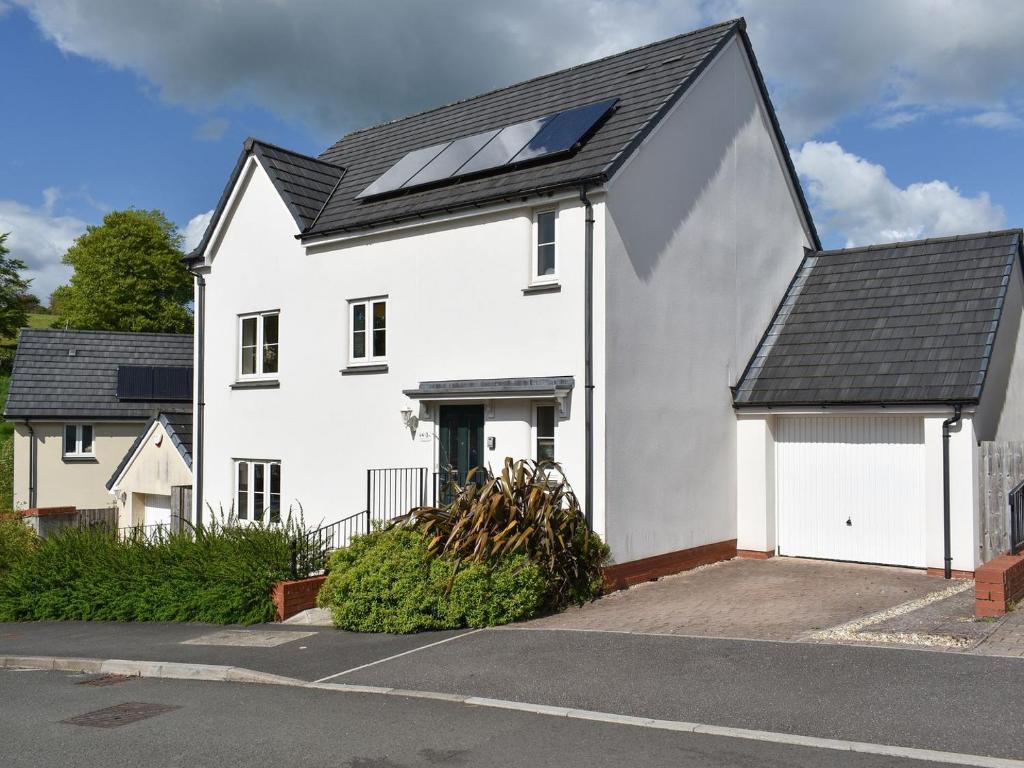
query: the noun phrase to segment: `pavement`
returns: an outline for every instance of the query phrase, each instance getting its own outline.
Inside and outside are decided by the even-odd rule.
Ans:
[[[225,632],[225,628],[202,625],[29,623],[0,627],[0,664],[20,655],[163,660],[189,664],[226,665],[292,678],[283,685],[250,686],[245,689],[289,687],[311,692],[307,685],[337,686],[338,707],[346,708],[349,695],[366,692],[388,699],[408,697],[500,708],[528,706],[534,714],[586,711],[589,718],[622,718],[764,732],[783,738],[833,739],[891,747],[1010,758],[1024,757],[1024,732],[1017,721],[1024,668],[1020,660],[900,649],[534,628],[516,628],[394,637],[358,635],[331,629],[294,629],[275,625],[226,630],[285,636],[286,643],[209,645],[186,642]],[[344,715],[339,714],[336,728],[348,729]],[[13,699],[3,689],[4,708]],[[141,668],[159,674],[158,666]],[[190,683],[215,686],[229,683]]]
[[[815,741],[805,745],[564,717],[433,700],[269,686],[132,679],[101,686],[82,685],[93,677],[56,672],[0,672],[4,704],[0,711],[0,762],[7,768],[74,765],[78,768],[123,768],[167,766],[273,768],[292,765],[361,768],[402,768],[416,766],[518,767],[557,766],[561,768],[638,765],[670,768],[752,766],[879,768],[886,766],[934,766],[940,763],[888,749],[878,753],[824,748]],[[95,723],[106,709],[132,703],[131,712],[141,713],[140,703],[159,706],[153,716],[133,722],[103,720],[111,728],[67,722],[95,712],[85,721]],[[958,765],[1008,765],[963,757],[952,756]]]

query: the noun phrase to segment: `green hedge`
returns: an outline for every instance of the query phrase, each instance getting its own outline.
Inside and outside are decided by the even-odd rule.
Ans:
[[[417,631],[498,625],[531,617],[543,608],[549,585],[538,567],[522,556],[507,557],[490,564],[464,564],[457,569],[451,560],[431,556],[422,533],[412,528],[394,527],[355,538],[348,547],[337,551],[332,555],[329,575],[319,595],[318,604],[331,610],[334,622],[338,627],[354,631],[408,633]]]
[[[227,527],[219,525],[195,535],[176,535],[151,544],[135,538],[123,541],[109,531],[67,528],[26,548],[18,544],[12,530],[0,529],[0,570],[0,620],[63,620],[190,621],[249,624],[273,620],[274,610],[270,595],[273,582],[290,578],[290,531],[283,527]]]

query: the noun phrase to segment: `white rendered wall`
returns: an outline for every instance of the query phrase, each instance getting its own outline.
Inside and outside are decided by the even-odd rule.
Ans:
[[[584,489],[583,324],[583,208],[574,197],[560,203],[556,237],[561,292],[524,296],[530,275],[533,240],[532,208],[524,207],[306,249],[295,239],[296,225],[264,172],[257,167],[228,216],[207,277],[205,502],[229,510],[233,494],[232,458],[281,460],[283,507],[301,504],[308,525],[332,521],[364,510],[367,468],[437,466],[436,406],[422,407],[401,394],[427,380],[573,375],[577,385],[568,402],[568,415],[556,424],[556,454],[580,496]],[[237,378],[237,315],[264,310],[280,310],[280,368],[278,389],[231,389]],[[388,373],[341,375],[348,364],[348,300],[388,295]],[[497,468],[505,457],[533,458],[531,401],[492,400],[485,423],[485,436],[496,439],[496,449],[486,452],[486,461]],[[421,419],[415,434],[403,427],[400,410],[411,406]],[[594,514],[600,532],[604,514],[598,497]],[[600,232],[603,216],[600,201],[594,206]]]
[[[952,566],[954,570],[973,571],[980,562],[980,525],[978,509],[977,441],[972,416],[966,415],[960,425],[951,429],[950,442],[950,509]],[[926,483],[925,487],[927,510],[927,564],[929,568],[944,568],[944,542],[942,421],[950,415],[925,417]]]
[[[1024,312],[1024,271],[1019,263],[1015,263],[1011,275],[982,395],[975,419],[977,435],[980,440],[1015,441],[1024,441],[1024,324],[1021,317]]]
[[[775,470],[774,416],[759,416],[747,417],[739,416],[737,420],[737,549],[761,552],[772,552],[776,551]]]
[[[737,538],[737,430],[730,392],[768,324],[810,242],[742,49],[734,40],[609,185],[607,204],[607,407],[606,420],[608,540],[619,562]]]

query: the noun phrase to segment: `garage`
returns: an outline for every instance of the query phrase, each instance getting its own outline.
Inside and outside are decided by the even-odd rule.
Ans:
[[[778,532],[778,553],[784,555],[916,567],[927,566],[924,420],[918,416],[807,416],[779,416],[775,428],[776,505]]]

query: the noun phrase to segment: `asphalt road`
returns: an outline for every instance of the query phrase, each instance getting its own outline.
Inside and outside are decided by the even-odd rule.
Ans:
[[[179,766],[228,768],[232,766],[398,768],[410,766],[588,766],[667,766],[773,766],[863,768],[936,765],[930,762],[684,733],[659,732],[619,724],[587,722],[433,701],[273,686],[134,679],[99,688],[79,683],[93,677],[54,672],[0,670],[0,763],[7,768],[57,767],[98,768]],[[70,718],[129,701],[178,707],[151,718],[109,729],[64,723]]]
[[[462,633],[435,633],[400,637],[352,634],[327,628],[268,626],[243,629],[289,641],[272,647],[202,645],[192,643],[224,628],[205,625],[121,624],[42,622],[0,625],[0,654],[187,662],[242,667],[297,679],[479,697],[544,706],[565,707],[619,715],[966,754],[1024,760],[1024,732],[1019,718],[1024,672],[1023,660],[913,650],[553,630],[501,629]],[[451,733],[464,718],[522,718],[526,714],[484,713],[467,705],[379,696],[369,699],[347,692],[249,685],[238,689],[236,704],[213,712],[225,732],[254,717],[286,743],[304,743],[315,729],[364,737],[364,728],[386,745],[409,713]],[[12,675],[43,680],[48,673],[22,672],[0,677],[0,732],[10,725],[8,704],[28,709],[45,706],[30,687],[14,685]],[[168,688],[205,704],[229,683],[167,683]],[[272,715],[238,709],[250,702],[271,712],[294,706],[310,717],[296,719],[294,739]],[[628,730],[627,739],[676,742],[681,735]],[[364,720],[349,718],[350,699],[379,714]],[[564,722],[556,727],[575,734],[609,726]],[[403,752],[397,763],[354,762],[361,766],[417,764],[414,752]],[[759,752],[750,745],[734,745],[739,761]],[[369,761],[369,744],[355,756]],[[165,685],[157,681],[132,681],[133,685]],[[839,758],[829,751],[820,766]],[[476,750],[472,738],[458,749]],[[155,720],[171,722],[170,714]]]

